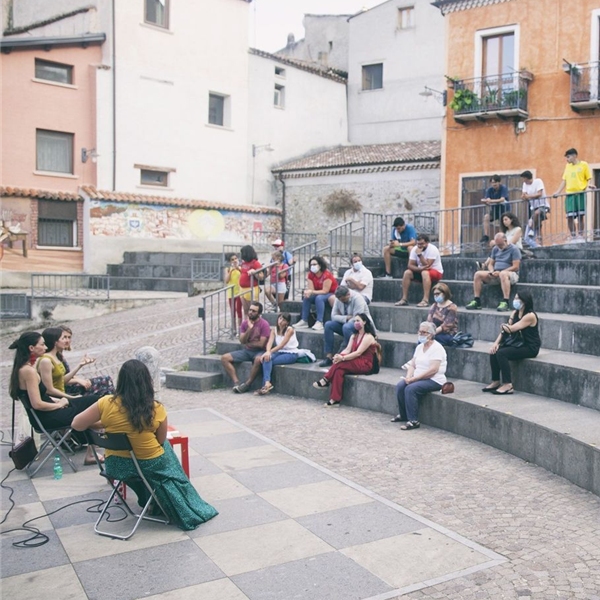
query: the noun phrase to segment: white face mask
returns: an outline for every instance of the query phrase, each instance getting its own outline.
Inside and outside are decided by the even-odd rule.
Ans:
[[[312,265],[311,264],[310,269],[313,274],[316,274],[319,270],[319,266],[317,265]]]
[[[418,336],[418,343],[421,344],[427,342],[428,338],[428,336]]]
[[[362,267],[362,262],[359,261],[352,264],[353,268],[355,271],[359,271]]]

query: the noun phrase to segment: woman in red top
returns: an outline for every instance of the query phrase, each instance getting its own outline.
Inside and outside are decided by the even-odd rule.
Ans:
[[[380,351],[373,325],[365,313],[361,313],[354,318],[354,325],[356,333],[352,335],[346,348],[340,353],[335,355],[332,359],[334,363],[320,380],[313,383],[313,387],[320,388],[331,386],[329,401],[325,405],[326,407],[339,406],[342,400],[343,384],[345,374],[370,374],[373,369],[374,355]]]
[[[319,331],[324,329],[323,321],[328,298],[334,293],[338,286],[338,283],[332,272],[328,270],[327,264],[323,258],[319,256],[313,256],[309,262],[309,271],[307,277],[307,286],[304,292],[301,315],[301,319],[295,326],[295,328],[307,328],[310,309],[312,304],[316,306],[317,319],[312,329]]]
[[[258,279],[264,278],[264,272],[257,273],[263,266],[258,260],[257,254],[252,246],[248,245],[241,248],[240,254],[242,261],[240,267],[240,273],[239,284],[244,314],[247,315],[249,306],[251,301],[258,301],[259,297],[259,288],[257,284]],[[254,288],[251,290],[251,276],[254,275]]]

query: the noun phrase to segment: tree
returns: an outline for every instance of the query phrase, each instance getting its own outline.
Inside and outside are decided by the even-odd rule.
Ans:
[[[351,214],[353,218],[355,214],[362,211],[362,205],[354,191],[344,189],[340,189],[331,193],[325,198],[324,205],[324,211],[327,216],[332,217],[341,217],[346,222],[346,215]]]

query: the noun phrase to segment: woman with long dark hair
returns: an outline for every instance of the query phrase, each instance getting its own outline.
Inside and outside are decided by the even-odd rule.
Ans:
[[[321,332],[324,328],[324,318],[326,306],[330,297],[336,290],[338,286],[338,282],[334,275],[328,268],[327,263],[323,257],[319,256],[313,256],[309,262],[309,271],[306,278],[306,288],[303,293],[303,297],[301,313],[301,320],[297,322],[295,326],[297,329],[304,328],[308,328],[308,322],[311,305],[315,304],[316,314],[316,321],[311,329]]]
[[[50,396],[36,369],[31,364],[31,357],[38,359],[45,354],[47,348],[42,335],[38,332],[25,332],[14,342],[8,348],[12,350],[16,350],[12,370],[9,387],[10,396],[16,400],[27,400],[45,428],[54,429],[62,427],[69,427],[74,417],[86,409],[95,402],[97,398],[93,396],[78,399],[56,398]],[[89,447],[84,464],[95,462],[91,447]],[[78,434],[74,434],[74,438],[81,444],[87,443],[85,436]]]
[[[203,501],[189,481],[167,439],[167,414],[163,405],[155,400],[152,378],[148,369],[141,361],[133,359],[125,362],[119,372],[115,394],[103,397],[74,419],[72,426],[80,432],[94,426],[99,421],[107,433],[126,433],[144,475],[154,490],[168,518],[183,530],[191,530],[219,514],[212,506]],[[117,479],[125,479],[137,495],[140,506],[144,506],[148,499],[148,492],[145,486],[136,480],[137,472],[128,452],[105,450],[105,468],[108,476]]]
[[[260,271],[262,267],[255,250],[251,245],[241,247],[240,254],[241,259],[239,284],[244,314],[247,315],[251,301],[258,301],[260,290],[257,282],[264,279],[264,271]],[[254,285],[252,288],[252,277],[254,280]]]
[[[492,382],[481,391],[500,395],[514,394],[510,365],[509,361],[513,361],[537,357],[541,346],[541,340],[538,328],[538,317],[534,311],[532,294],[523,289],[515,295],[513,302],[514,309],[507,323],[502,325],[500,333],[490,349],[490,362],[492,373]]]
[[[362,312],[354,317],[354,325],[356,332],[352,335],[346,348],[338,354],[332,356],[333,364],[321,379],[312,385],[317,388],[323,388],[331,386],[329,401],[325,404],[326,407],[339,406],[342,400],[343,383],[345,374],[370,374],[373,370],[374,358],[377,353],[379,362],[381,349],[376,339],[376,332],[370,318]]]

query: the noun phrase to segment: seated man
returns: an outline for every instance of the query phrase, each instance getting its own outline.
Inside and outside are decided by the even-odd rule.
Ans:
[[[497,307],[497,311],[511,311],[509,304],[511,286],[517,283],[519,279],[518,271],[520,267],[521,255],[520,251],[516,246],[509,244],[504,233],[497,233],[494,239],[495,243],[488,264],[488,270],[479,270],[475,273],[473,282],[474,292],[474,299],[466,306],[466,310],[477,310],[481,309],[480,297],[483,284],[500,285],[503,293],[503,299]]]
[[[325,323],[324,334],[324,345],[325,359],[319,363],[319,367],[330,367],[333,363],[333,359],[334,334],[343,335],[344,340],[342,348],[347,346],[351,336],[355,331],[354,319],[357,314],[365,313],[373,323],[368,306],[362,294],[340,285],[335,292],[335,301],[332,309],[331,320]]]
[[[411,251],[409,258],[408,267],[404,273],[402,283],[402,298],[394,304],[397,306],[407,306],[410,284],[414,281],[422,282],[423,287],[423,300],[416,305],[419,307],[428,307],[431,287],[442,279],[443,274],[443,270],[440,253],[436,246],[430,243],[429,237],[425,234],[420,234],[417,238],[417,244]]]
[[[270,327],[268,322],[262,318],[263,307],[260,302],[252,301],[249,306],[248,318],[241,323],[239,341],[245,348],[222,355],[221,361],[226,373],[234,381],[233,392],[238,393],[246,393],[261,369],[261,363],[260,358],[264,352],[270,335]],[[252,368],[248,379],[240,384],[234,364],[242,362],[253,362]]]
[[[490,181],[491,184],[486,193],[486,197],[481,202],[490,207],[490,212],[484,215],[483,225],[484,233],[479,243],[487,244],[490,240],[490,224],[497,221],[501,221],[502,215],[509,210],[509,192],[507,187],[501,183],[501,177],[498,175],[493,175]]]
[[[538,178],[534,179],[531,171],[527,170],[520,175],[523,181],[522,188],[522,199],[529,202],[529,219],[526,231],[525,238],[523,242],[527,245],[534,247],[538,245],[536,238],[541,238],[542,222],[547,219],[547,215],[550,210],[550,205],[545,195],[544,184],[542,180]]]
[[[383,255],[385,267],[385,274],[382,278],[392,278],[391,271],[391,260],[392,256],[407,256],[416,243],[417,233],[413,225],[405,223],[403,217],[397,217],[394,221],[389,244],[383,248]]]
[[[370,270],[363,265],[362,257],[355,252],[351,260],[352,267],[345,272],[340,285],[362,294],[368,305],[372,301],[373,291],[373,276]],[[335,297],[331,296],[328,300],[332,308],[335,302]]]

